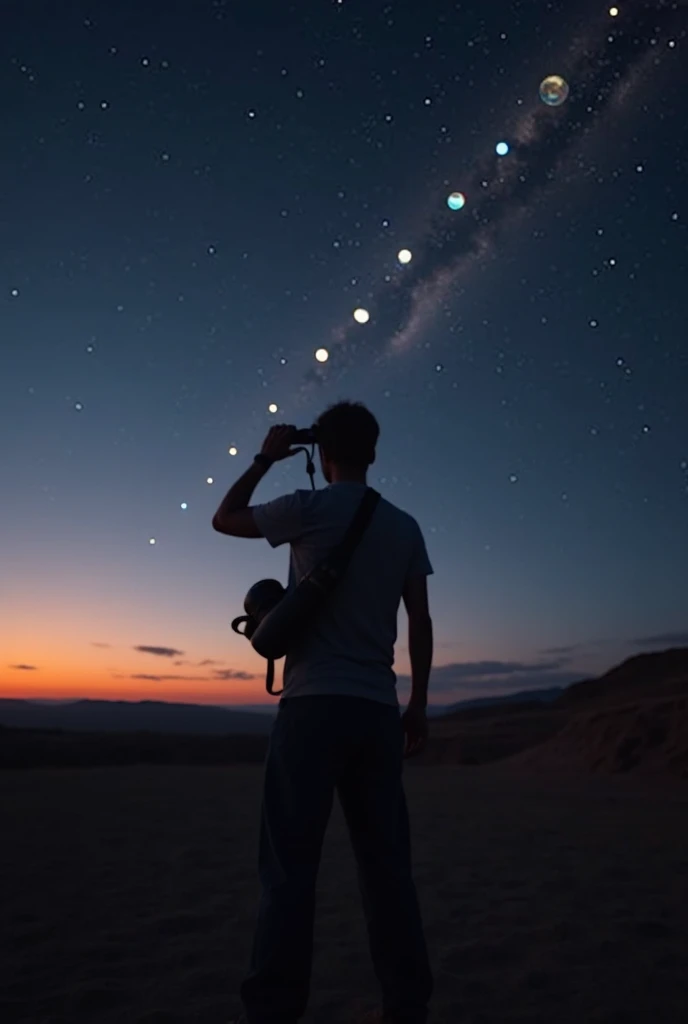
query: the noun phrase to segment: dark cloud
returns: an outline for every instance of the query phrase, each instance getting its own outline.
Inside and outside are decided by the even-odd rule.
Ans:
[[[174,662],[175,667],[184,666],[188,666],[203,667],[222,664],[221,661],[210,659],[204,659],[199,661],[178,660]]]
[[[458,696],[467,695],[496,695],[507,692],[518,692],[522,690],[543,689],[558,686],[565,687],[584,678],[582,673],[563,669],[568,659],[560,659],[530,664],[514,661],[490,661],[455,663],[433,668],[430,681],[430,692],[454,693]],[[401,690],[410,685],[410,677],[399,675],[398,680]]]
[[[251,680],[259,677],[255,674],[229,669],[225,670],[219,670],[214,673],[214,678],[225,680]]]
[[[249,681],[259,678],[257,675],[243,671],[230,669],[216,671],[210,674],[198,675],[137,673],[124,676],[118,673],[114,678],[126,678],[159,682],[177,681],[192,682],[225,681]]]
[[[144,653],[147,653],[163,657],[178,657],[184,654],[184,652],[174,648],[157,646],[139,645],[134,647],[134,650]]]
[[[638,647],[646,648],[651,647],[681,646],[688,645],[688,630],[681,631],[669,632],[631,639],[631,643]]]
[[[559,669],[566,663],[566,659],[559,659],[546,662],[526,663],[515,661],[488,661],[452,663],[432,670],[439,673],[449,674],[454,678],[469,678],[473,679],[496,676],[506,676],[525,673],[541,673]]]
[[[8,667],[13,670],[32,671],[37,671],[37,666],[26,664],[16,664],[14,665],[9,665]]]

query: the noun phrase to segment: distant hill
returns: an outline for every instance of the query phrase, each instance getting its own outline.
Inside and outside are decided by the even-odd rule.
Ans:
[[[181,735],[268,735],[277,709],[276,703],[261,710],[254,706],[243,710],[215,705],[203,705],[150,701],[133,702],[96,700],[56,701],[0,699],[0,725],[17,728],[99,732],[125,732],[142,731]],[[561,687],[547,690],[525,691],[505,696],[474,699],[429,709],[429,714],[434,717],[468,709],[533,702],[552,702],[564,691]]]
[[[10,727],[29,729],[59,729],[69,731],[110,732],[134,732],[141,731],[181,735],[268,735],[272,722],[271,716],[255,712],[232,711],[215,706],[147,701],[138,702],[82,700],[61,704],[40,704],[25,700],[0,700],[0,724]]]
[[[582,681],[567,687],[558,700],[558,706],[574,710],[581,710],[589,705],[602,706],[616,705],[641,699],[655,699],[688,692],[688,647],[634,655],[599,677]]]
[[[544,774],[572,771],[617,773],[637,770],[688,778],[688,647],[636,655],[598,677],[573,684],[553,699],[536,702],[531,695],[514,704],[507,699],[498,704],[470,708],[460,704],[451,713],[432,719],[428,745],[416,764],[481,764],[500,761],[514,769],[517,765]]]
[[[591,772],[624,773],[636,770],[659,775],[671,774],[688,780],[688,695],[650,700],[626,701],[619,705],[586,708],[568,715],[563,727],[555,731],[540,744],[524,748],[510,762],[543,774]]]
[[[567,687],[521,692],[500,697],[457,702],[432,717],[428,745],[408,766],[428,764],[478,765],[501,761],[510,771],[518,766],[547,775],[560,771],[607,772],[646,771],[688,778],[688,647],[635,655],[602,675]],[[233,710],[215,706],[145,702],[76,701],[49,705],[19,700],[0,700],[0,768],[87,767],[109,764],[210,764],[263,763],[275,709],[260,712]]]

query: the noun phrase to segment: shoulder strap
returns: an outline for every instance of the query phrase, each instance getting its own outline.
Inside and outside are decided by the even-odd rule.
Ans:
[[[362,500],[352,520],[342,541],[333,551],[331,557],[338,562],[341,566],[346,565],[363,535],[370,521],[381,496],[377,491],[369,487],[366,491]]]

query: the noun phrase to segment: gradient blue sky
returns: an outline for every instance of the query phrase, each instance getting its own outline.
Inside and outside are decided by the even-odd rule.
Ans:
[[[616,18],[605,3],[522,5],[333,3],[236,5],[188,0],[168,8],[130,3],[10,6],[0,44],[0,84],[6,97],[0,186],[3,245],[0,254],[0,453],[2,460],[0,696],[95,697],[254,703],[265,698],[262,660],[228,627],[249,585],[262,576],[286,577],[286,552],[214,534],[209,524],[216,507],[275,421],[309,425],[326,404],[346,396],[367,402],[383,430],[371,483],[420,521],[436,572],[430,588],[437,643],[430,700],[449,700],[572,681],[640,650],[688,642],[688,389],[685,81],[686,11],[637,2],[621,4]],[[308,484],[302,460],[275,467],[256,493],[257,502]],[[537,96],[540,80],[554,71],[570,82],[567,103],[550,109]],[[402,699],[409,690],[403,619],[397,661]],[[452,214],[445,199],[455,189],[466,194],[465,209]],[[370,323],[355,324],[352,311],[370,309]],[[396,256],[406,246],[415,258],[404,268]],[[313,358],[321,345],[331,353],[325,365]],[[500,139],[511,145],[505,158],[494,153]]]

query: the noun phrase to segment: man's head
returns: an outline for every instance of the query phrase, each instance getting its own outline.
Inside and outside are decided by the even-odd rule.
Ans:
[[[375,461],[375,450],[379,435],[379,426],[374,416],[362,403],[343,401],[329,407],[316,421],[317,435],[323,474],[328,483],[344,480],[356,480],[365,481],[367,468]]]

